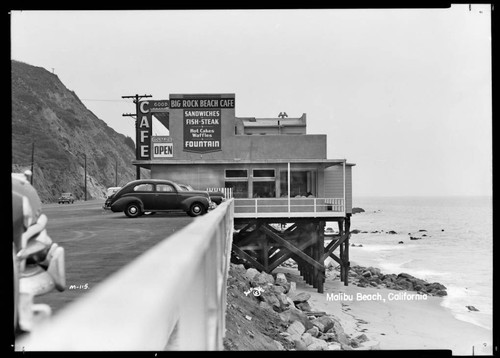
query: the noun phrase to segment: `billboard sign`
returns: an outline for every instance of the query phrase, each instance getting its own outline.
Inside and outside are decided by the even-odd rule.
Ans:
[[[197,110],[191,108],[183,110],[183,150],[188,152],[203,153],[213,152],[222,150],[221,145],[221,108]]]
[[[170,101],[170,109],[195,108],[205,108],[203,109],[214,108],[224,109],[231,108],[235,108],[235,98],[210,98],[194,98],[172,99]]]

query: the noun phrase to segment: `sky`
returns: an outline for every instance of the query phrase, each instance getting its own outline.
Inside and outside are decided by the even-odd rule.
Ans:
[[[236,93],[236,117],[277,117],[281,111],[295,118],[307,113],[307,134],[327,134],[327,159],[344,159],[357,165],[353,168],[353,196],[419,196],[492,195],[492,102],[491,15],[490,5],[452,5],[446,9],[350,9],[290,10],[36,11],[11,11],[11,58],[52,71],[97,116],[118,132],[135,139],[134,119],[121,114],[136,112],[132,100],[121,99],[123,95],[149,94],[154,99],[167,99],[173,93]],[[161,125],[154,125],[153,134],[164,134]]]

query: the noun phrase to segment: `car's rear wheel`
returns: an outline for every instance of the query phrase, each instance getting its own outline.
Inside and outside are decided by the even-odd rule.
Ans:
[[[126,207],[125,212],[126,216],[133,218],[140,216],[142,214],[141,209],[138,203],[131,203]]]
[[[192,204],[187,214],[193,217],[195,217],[204,214],[206,211],[204,205],[198,202]]]

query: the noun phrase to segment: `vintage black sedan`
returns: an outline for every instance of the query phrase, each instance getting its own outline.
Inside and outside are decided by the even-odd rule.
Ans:
[[[133,218],[140,216],[145,213],[150,213],[170,211],[184,211],[189,215],[194,217],[205,214],[213,205],[207,192],[203,191],[186,191],[180,188],[178,184],[169,180],[157,179],[141,179],[129,182],[117,192],[106,200],[104,208],[109,209],[114,212],[124,212],[128,217]]]

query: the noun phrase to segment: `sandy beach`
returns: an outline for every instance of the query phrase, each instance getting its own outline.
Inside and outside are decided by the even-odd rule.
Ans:
[[[455,318],[450,311],[440,305],[442,298],[429,296],[426,300],[422,300],[416,292],[371,288],[364,288],[352,285],[346,286],[335,276],[336,271],[332,271],[330,276],[326,279],[324,293],[320,294],[316,289],[305,283],[296,270],[289,268],[280,267],[276,272],[283,272],[290,281],[296,281],[297,291],[307,292],[311,294],[309,301],[313,311],[324,311],[337,317],[341,323],[346,333],[354,337],[363,333],[371,340],[378,341],[380,350],[451,350],[453,355],[492,355],[492,331]],[[358,261],[350,263],[367,266],[367,262],[363,262],[362,257],[358,256]]]

